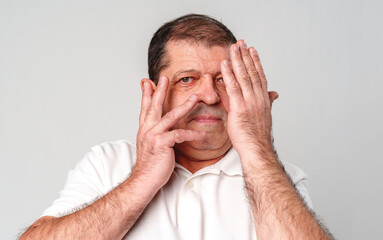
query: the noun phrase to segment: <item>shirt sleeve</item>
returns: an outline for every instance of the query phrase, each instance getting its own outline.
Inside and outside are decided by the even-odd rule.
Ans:
[[[295,188],[299,194],[301,198],[309,209],[313,209],[313,205],[307,188],[307,183],[308,175],[302,170],[298,167],[290,163],[283,163],[286,172],[290,177],[293,183]]]
[[[105,187],[103,183],[103,178],[101,169],[103,166],[103,157],[100,153],[99,146],[94,146],[75,167],[74,169],[69,171],[63,190],[60,191],[58,199],[54,201],[52,205],[43,212],[42,216],[48,216],[61,217],[77,211],[83,208],[105,194]]]

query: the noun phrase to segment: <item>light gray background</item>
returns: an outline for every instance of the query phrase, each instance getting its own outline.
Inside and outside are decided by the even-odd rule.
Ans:
[[[208,14],[222,20],[238,38],[242,38],[258,49],[268,78],[270,89],[278,91],[280,95],[273,108],[274,133],[280,158],[298,165],[310,175],[309,188],[316,210],[338,239],[380,239],[383,232],[381,225],[383,194],[381,144],[383,116],[382,112],[383,42],[382,1],[336,1],[332,0],[312,1],[232,1],[228,4],[221,1],[97,1],[93,0],[39,1],[0,1],[0,202],[0,239],[14,239],[18,232],[35,221],[57,196],[65,181],[67,173],[93,145],[108,141],[127,139],[134,142],[137,128],[141,94],[139,84],[140,79],[147,76],[146,53],[151,36],[162,23],[182,14],[193,12]]]

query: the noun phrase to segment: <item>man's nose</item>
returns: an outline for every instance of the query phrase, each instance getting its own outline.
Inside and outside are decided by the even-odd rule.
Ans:
[[[209,105],[213,105],[220,102],[220,98],[215,85],[215,81],[213,79],[209,78],[210,79],[202,79],[204,80],[200,81],[200,84],[197,95],[199,96],[200,101],[202,101]]]

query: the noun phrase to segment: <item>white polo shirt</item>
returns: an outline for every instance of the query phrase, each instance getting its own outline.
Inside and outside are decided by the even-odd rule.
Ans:
[[[211,239],[238,239],[242,240],[251,239],[256,239],[256,235],[251,210],[246,193],[240,159],[236,151],[232,148],[220,161],[213,165],[204,168],[193,174],[177,163],[169,181],[156,195],[133,227],[124,238],[137,240],[144,239],[184,240]],[[52,216],[59,217],[81,209],[88,203],[93,201],[97,197],[104,195],[126,179],[129,175],[135,163],[136,155],[136,146],[124,140],[101,144],[93,147],[69,174],[64,188],[60,193],[59,199],[55,200],[52,206],[45,210],[42,216]],[[286,172],[290,175],[297,189],[311,209],[312,205],[305,184],[308,176],[301,170],[292,164],[284,163]]]

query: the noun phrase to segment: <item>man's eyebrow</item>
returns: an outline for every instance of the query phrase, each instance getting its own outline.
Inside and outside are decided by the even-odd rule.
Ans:
[[[173,77],[173,81],[177,81],[180,75],[189,73],[199,73],[199,71],[194,69],[189,69],[187,70],[182,70],[175,73]],[[221,73],[220,69],[219,71],[214,74],[214,76],[220,75]]]

